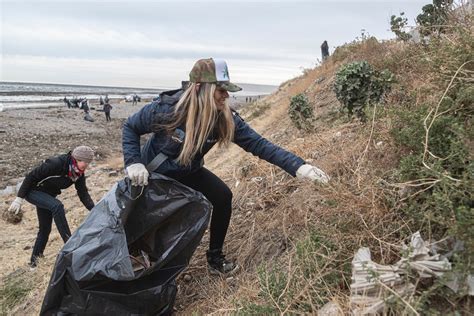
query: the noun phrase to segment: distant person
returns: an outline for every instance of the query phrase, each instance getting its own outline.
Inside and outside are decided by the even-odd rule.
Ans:
[[[225,145],[233,142],[245,150],[283,169],[290,174],[299,178],[326,183],[330,179],[321,169],[305,163],[303,159],[285,150],[265,139],[256,132],[234,111],[228,105],[229,92],[236,92],[242,89],[231,82],[225,60],[209,58],[198,60],[189,74],[190,84],[184,89],[162,92],[160,102],[153,102],[145,106],[127,120],[123,127],[123,151],[126,170],[133,186],[144,186],[148,184],[149,171],[146,166],[152,171],[172,178],[202,193],[213,205],[210,227],[210,239],[209,248],[206,254],[208,266],[212,274],[229,273],[237,269],[238,265],[226,259],[222,249],[231,217],[232,203],[232,193],[229,187],[218,177],[203,166],[205,154],[216,144]],[[154,133],[141,148],[140,135]],[[160,164],[155,158],[162,159]]]
[[[65,96],[63,100],[64,104],[69,108],[72,106],[70,104],[69,101],[66,96]]]
[[[132,100],[132,106],[137,104],[137,100],[138,96],[135,94],[134,93]]]
[[[89,107],[87,98],[84,98],[81,103],[81,108],[86,114],[89,113],[90,109]]]
[[[79,109],[83,109],[83,105],[84,99],[82,98],[78,98],[77,102],[77,106]]]
[[[104,103],[109,103],[110,100],[109,99],[108,94],[106,94],[104,99]]]
[[[326,61],[329,56],[329,49],[327,41],[326,40],[322,43],[321,47],[321,51],[322,57],[323,62]]]
[[[104,101],[102,96],[100,96],[99,101],[100,105],[104,105]]]
[[[74,184],[78,195],[81,201],[86,208],[90,210],[94,207],[94,203],[89,194],[86,184],[86,179],[84,173],[90,163],[94,157],[94,152],[89,146],[79,146],[69,153],[50,158],[27,174],[18,192],[17,196],[9,208],[9,212],[16,214],[20,211],[22,203],[26,200],[36,206],[37,215],[39,223],[39,229],[35,243],[33,247],[30,263],[30,267],[36,267],[38,258],[42,257],[51,231],[52,221],[54,221],[61,237],[65,244],[70,237],[71,233],[65,214],[64,206],[56,197],[61,194],[61,190],[65,189]]]
[[[88,105],[88,100],[85,98],[82,102],[82,108],[84,112],[84,119],[85,121],[94,122],[94,120],[90,113],[90,109]]]
[[[109,103],[105,103],[103,107],[103,110],[105,114],[106,120],[107,122],[111,121],[110,113],[112,108],[114,108]]]

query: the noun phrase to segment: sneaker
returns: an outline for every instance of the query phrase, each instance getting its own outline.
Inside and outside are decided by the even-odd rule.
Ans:
[[[36,260],[34,261],[30,261],[32,262],[28,263],[29,269],[31,271],[35,271],[37,268],[37,262]]]
[[[43,253],[38,255],[32,255],[29,263],[28,264],[30,268],[31,271],[34,271],[37,267],[38,265],[38,261],[42,260],[44,257]]]
[[[223,254],[221,249],[214,250],[208,250],[206,254],[210,274],[214,275],[225,274],[229,275],[233,273],[239,269],[238,265],[233,262],[229,261],[225,259],[225,255]]]

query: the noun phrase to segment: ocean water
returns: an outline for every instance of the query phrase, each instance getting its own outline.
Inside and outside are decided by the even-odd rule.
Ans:
[[[128,95],[136,93],[143,98],[152,98],[158,95],[163,90],[157,89],[148,89],[92,86],[54,84],[30,83],[6,82],[0,82],[0,108],[4,110],[26,108],[36,108],[58,106],[64,105],[63,101],[64,97],[71,99],[75,97],[80,98],[86,97],[90,102],[98,102],[100,96],[105,97],[106,93],[111,100],[123,99]]]
[[[127,95],[136,94],[140,96],[143,100],[149,100],[159,95],[163,91],[168,89],[154,89],[144,88],[114,87],[74,85],[33,83],[7,82],[0,82],[0,111],[27,108],[39,108],[59,106],[64,106],[63,97],[70,99],[75,97],[80,98],[86,97],[91,103],[98,103],[100,96],[104,97],[106,93],[113,102],[124,100]],[[249,84],[239,84],[244,90],[234,94],[236,96],[247,96],[264,95],[269,94],[276,90],[276,86]]]

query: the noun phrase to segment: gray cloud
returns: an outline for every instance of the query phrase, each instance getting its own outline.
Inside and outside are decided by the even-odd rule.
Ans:
[[[325,1],[261,1],[257,2],[247,1],[216,2],[210,1],[189,2],[185,1],[80,1],[65,0],[61,1],[2,1],[2,55],[18,62],[22,58],[32,58],[38,66],[41,59],[83,60],[88,61],[139,60],[141,65],[152,61],[161,64],[163,60],[194,60],[198,58],[214,56],[241,62],[243,68],[245,63],[266,65],[270,69],[286,69],[282,74],[296,73],[303,67],[314,65],[320,55],[319,46],[323,40],[328,40],[331,48],[352,40],[359,35],[362,28],[379,38],[388,38],[393,35],[388,31],[390,15],[405,11],[411,20],[419,12],[424,1],[347,1],[343,2]],[[9,71],[2,74],[0,79],[8,81],[15,72],[15,65],[5,65]],[[262,78],[260,74],[249,74],[249,78]],[[78,63],[72,63],[69,68],[77,67]],[[273,77],[268,79],[268,83],[274,83]]]

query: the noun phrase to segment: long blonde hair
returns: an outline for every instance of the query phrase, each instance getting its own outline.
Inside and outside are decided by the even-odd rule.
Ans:
[[[188,166],[192,161],[195,155],[202,151],[204,145],[207,139],[214,131],[217,132],[217,141],[219,146],[226,146],[233,140],[234,134],[234,125],[233,116],[230,108],[227,104],[220,112],[217,108],[214,96],[215,91],[217,87],[215,83],[190,83],[175,106],[174,112],[168,123],[156,125],[158,130],[164,130],[171,134],[184,123],[185,125],[185,137],[182,148],[177,160],[181,165]]]

